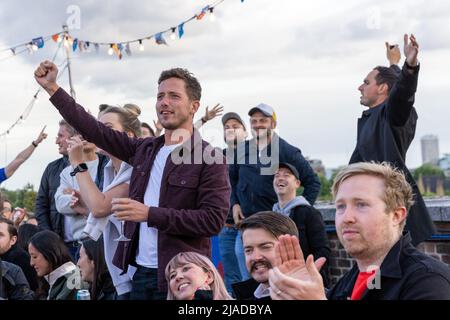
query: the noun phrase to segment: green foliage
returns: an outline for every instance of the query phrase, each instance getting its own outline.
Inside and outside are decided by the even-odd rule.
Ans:
[[[8,190],[2,188],[1,193],[12,203],[13,207],[19,207],[24,208],[28,211],[35,212],[35,200],[38,192],[34,191],[34,186],[29,183],[22,188],[23,189],[18,189],[14,191]]]
[[[420,177],[421,176],[438,176],[444,178],[445,178],[445,176],[444,171],[440,168],[434,165],[430,164],[425,164],[415,170],[414,173],[414,179],[417,181]]]
[[[324,175],[320,174],[318,174],[321,185],[321,189],[319,195],[319,200],[327,200],[327,201],[332,199],[331,189],[333,181],[331,179],[327,179]]]

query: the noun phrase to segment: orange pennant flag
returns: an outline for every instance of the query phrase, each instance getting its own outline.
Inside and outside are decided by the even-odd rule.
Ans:
[[[113,47],[114,52],[118,55],[119,59],[122,59],[122,54],[120,50],[119,49],[117,44],[113,44],[112,49]]]
[[[59,34],[55,34],[51,36],[53,37],[52,38],[54,42],[57,42],[59,37]]]
[[[205,12],[203,11],[199,14],[198,14],[196,19],[199,20],[200,20],[205,16]]]

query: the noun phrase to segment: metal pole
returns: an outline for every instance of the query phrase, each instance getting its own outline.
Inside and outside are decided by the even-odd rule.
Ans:
[[[70,48],[64,44],[65,49],[66,53],[67,61],[68,77],[69,79],[70,93],[72,97],[76,100],[76,95],[73,84],[72,79],[71,67],[70,58]],[[68,27],[67,25],[63,25],[63,30],[65,31],[65,35],[68,36],[69,34]]]

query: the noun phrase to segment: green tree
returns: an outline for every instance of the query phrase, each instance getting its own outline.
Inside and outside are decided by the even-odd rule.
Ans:
[[[323,174],[319,174],[318,176],[321,184],[321,189],[319,195],[319,199],[322,200],[331,200],[332,198],[331,189],[332,185],[332,181],[331,179],[327,179]]]
[[[417,181],[421,176],[436,176],[440,177],[445,178],[445,175],[443,170],[437,166],[430,164],[425,164],[415,170],[413,175],[415,180]]]
[[[14,191],[11,190],[1,189],[2,194],[12,203],[13,207],[19,207],[24,208],[28,211],[35,212],[35,201],[37,193],[34,189],[34,186],[29,183],[22,188],[23,189],[18,189]]]

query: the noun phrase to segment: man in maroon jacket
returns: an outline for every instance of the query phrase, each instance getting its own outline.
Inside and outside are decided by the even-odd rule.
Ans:
[[[155,138],[131,138],[126,134],[111,129],[99,122],[74,101],[65,91],[56,84],[57,68],[52,62],[44,61],[35,71],[35,79],[51,96],[50,100],[56,107],[64,118],[87,140],[133,166],[129,190],[129,199],[114,199],[112,210],[118,219],[125,221],[124,235],[132,241],[120,243],[112,262],[126,272],[130,264],[136,266],[137,270],[133,277],[130,299],[142,300],[155,299],[164,299],[167,288],[164,275],[164,269],[169,260],[179,252],[194,251],[211,256],[210,237],[219,233],[224,224],[229,207],[230,187],[226,164],[220,150],[215,150],[206,142],[202,140],[199,133],[193,127],[193,118],[200,105],[201,87],[196,78],[188,70],[177,68],[162,72],[159,80],[156,108],[158,118],[165,129],[165,135]]]

